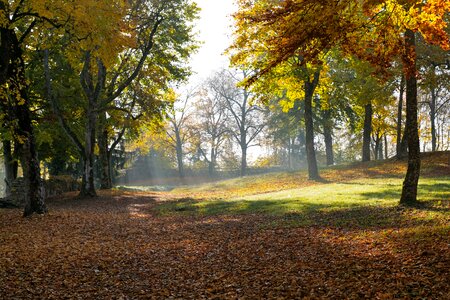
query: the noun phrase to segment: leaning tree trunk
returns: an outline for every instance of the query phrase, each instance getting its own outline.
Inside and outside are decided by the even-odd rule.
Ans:
[[[306,135],[305,139],[307,160],[308,166],[308,174],[310,180],[320,180],[314,146],[314,127],[313,120],[312,101],[315,89],[318,83],[319,71],[316,71],[314,75],[314,81],[306,80],[305,83],[305,115],[304,113],[305,121],[305,127]]]
[[[408,29],[405,34],[405,54],[403,59],[406,78],[406,132],[408,143],[408,166],[406,175],[404,179],[400,204],[413,205],[417,203],[417,189],[420,172],[420,146],[418,130],[417,109],[418,111],[417,94],[417,86],[415,40],[415,33]]]
[[[371,103],[365,105],[365,116],[364,120],[363,137],[362,159],[363,162],[370,161],[370,145],[371,141],[372,125],[372,116],[373,112]]]

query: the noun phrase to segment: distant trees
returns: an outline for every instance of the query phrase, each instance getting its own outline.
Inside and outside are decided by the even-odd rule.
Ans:
[[[216,75],[208,79],[201,91],[195,104],[196,112],[196,123],[193,128],[196,137],[195,148],[208,165],[208,171],[210,176],[214,176],[218,162],[219,155],[223,152],[224,143],[230,134],[229,122],[230,117],[227,104],[222,97],[215,89],[221,82],[220,74]]]
[[[166,140],[170,147],[175,151],[177,168],[178,168],[178,173],[181,179],[185,176],[184,157],[186,149],[186,145],[193,137],[192,126],[193,118],[192,101],[197,92],[194,90],[189,90],[183,95],[176,97],[170,109],[167,110],[166,115],[166,121],[167,119],[165,130],[167,136]]]
[[[223,70],[215,75],[215,79],[211,82],[210,87],[225,104],[224,108],[229,115],[229,120],[228,125],[230,134],[240,147],[241,153],[241,160],[240,175],[245,177],[247,170],[247,161],[248,149],[253,146],[256,139],[265,126],[264,122],[262,118],[263,110],[260,106],[252,103],[251,94],[248,90],[237,86],[240,80],[244,80],[250,76],[249,71],[231,71]]]

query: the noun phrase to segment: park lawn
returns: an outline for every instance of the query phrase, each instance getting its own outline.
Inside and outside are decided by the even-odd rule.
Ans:
[[[204,215],[266,214],[270,215],[285,216],[286,222],[273,224],[277,226],[281,225],[298,226],[306,225],[323,226],[355,226],[362,227],[399,225],[405,222],[421,220],[435,225],[450,224],[450,214],[446,208],[450,208],[450,177],[438,177],[434,178],[421,178],[419,186],[419,199],[421,208],[399,208],[398,203],[400,197],[402,180],[397,178],[387,178],[363,179],[344,182],[312,185],[300,188],[245,196],[228,199],[199,199],[191,198],[167,201],[162,201],[155,209],[162,215]]]
[[[174,197],[200,199],[230,199],[254,195],[288,190],[326,183],[340,183],[354,180],[369,179],[403,179],[406,172],[407,160],[390,159],[382,161],[374,161],[362,163],[355,163],[348,165],[340,165],[320,170],[322,182],[317,182],[308,180],[307,171],[283,172],[237,178],[196,185],[183,186],[173,189],[170,194]],[[450,176],[450,152],[438,152],[436,153],[426,153],[422,154],[421,179],[429,178]],[[397,181],[401,185],[401,181]]]
[[[98,198],[78,198],[72,193],[48,200],[49,214],[23,219],[19,209],[0,210],[0,298],[5,299],[300,299],[450,299],[450,171],[445,155],[438,154],[424,158],[419,190],[420,205],[413,207],[398,207],[404,164],[393,161],[348,166],[322,170],[324,182],[308,182],[302,172],[272,174],[181,188],[168,192],[101,191]]]

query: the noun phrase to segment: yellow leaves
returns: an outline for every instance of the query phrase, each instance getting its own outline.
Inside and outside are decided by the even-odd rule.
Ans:
[[[444,19],[445,14],[450,11],[450,1],[446,0],[415,1],[385,0],[343,1],[313,1],[307,0],[273,1],[268,0],[254,1],[242,0],[237,2],[240,8],[238,13],[234,15],[236,23],[235,39],[230,52],[234,51],[232,58],[232,64],[240,66],[244,66],[259,70],[259,75],[263,75],[283,62],[288,60],[292,57],[300,54],[305,61],[315,61],[322,51],[328,50],[334,46],[341,46],[344,51],[355,55],[368,61],[377,66],[379,70],[386,70],[395,56],[404,55],[404,44],[403,35],[406,30],[420,31],[428,42],[438,45],[445,49],[450,49],[450,43],[448,35],[445,31],[447,25]]]
[[[420,8],[422,9],[415,11],[415,17],[417,20],[417,31],[418,29],[429,43],[438,45],[442,48],[446,50],[450,50],[450,38],[447,33],[446,29],[448,25],[444,20],[445,14],[450,12],[450,1],[446,0],[433,0],[425,2],[427,3]]]
[[[5,10],[0,10],[0,27],[8,27],[9,23],[9,20],[7,14]]]

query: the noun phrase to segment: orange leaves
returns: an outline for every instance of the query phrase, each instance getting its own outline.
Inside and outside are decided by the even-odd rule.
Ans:
[[[450,12],[450,2],[446,0],[432,0],[427,2],[416,15],[418,25],[417,28],[422,34],[429,43],[438,45],[446,50],[450,50],[450,38],[447,34],[446,29],[448,25],[444,20],[445,14]]]
[[[307,61],[314,61],[321,52],[336,46],[340,46],[347,52],[364,59],[379,67],[380,71],[385,71],[396,56],[403,55],[404,48],[402,37],[407,28],[421,32],[427,41],[440,46],[445,49],[450,49],[449,37],[446,31],[445,14],[450,11],[450,1],[444,0],[419,1],[415,0],[402,1],[398,0],[334,1],[287,0],[274,2],[269,0],[251,1],[238,1],[241,9],[235,16],[236,23],[235,40],[232,48],[233,52],[232,62],[237,65],[246,65],[258,70],[261,77],[282,62],[296,55],[301,55]]]
[[[152,212],[155,202],[149,195],[106,193],[97,199],[52,199],[52,213],[44,217],[35,216],[29,219],[20,219],[15,211],[0,211],[0,267],[1,297],[7,299],[154,299],[166,298],[189,299],[295,299],[303,298],[336,299],[370,299],[413,298],[444,299],[450,288],[448,281],[449,238],[448,231],[436,232],[435,227],[426,225],[421,232],[415,223],[398,223],[389,228],[373,227],[367,230],[356,227],[341,229],[330,226],[295,226],[290,228],[273,226],[299,217],[295,215],[274,216],[264,215],[197,217],[157,217],[151,214],[143,218],[134,218],[128,212],[128,206],[140,207],[142,213]],[[376,213],[381,219],[386,213],[396,217],[409,214],[393,208],[378,211],[374,208],[360,213]]]

